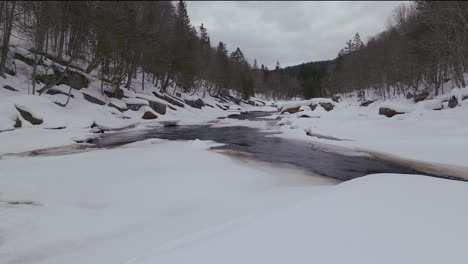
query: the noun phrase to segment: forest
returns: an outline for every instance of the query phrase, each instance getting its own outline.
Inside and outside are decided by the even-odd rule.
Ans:
[[[272,71],[256,61],[249,62],[239,46],[229,54],[226,43],[211,44],[206,25],[192,26],[185,2],[157,1],[142,2],[124,1],[115,2],[105,1],[2,1],[0,5],[0,21],[2,45],[0,59],[0,77],[11,71],[8,64],[11,35],[26,39],[34,56],[34,67],[42,64],[42,60],[48,58],[68,67],[78,67],[88,74],[96,70],[100,76],[102,94],[105,87],[111,87],[117,93],[130,88],[137,74],[165,93],[168,86],[175,86],[187,93],[201,91],[214,95],[221,95],[233,91],[244,99],[259,94],[271,99],[329,97],[338,93],[356,92],[362,97],[372,90],[383,98],[401,95],[410,97],[421,91],[440,93],[444,88],[443,84],[451,79],[458,88],[466,85],[464,75],[468,70],[468,3],[453,1],[436,2],[422,1],[402,5],[395,9],[386,24],[387,29],[363,42],[358,32],[338,54],[334,60],[282,68],[279,62]],[[49,83],[47,87],[37,88],[36,81],[31,81],[33,95],[40,89],[40,94],[56,83]],[[37,80],[35,69],[31,80]],[[146,82],[141,82],[142,90]]]
[[[101,83],[101,93],[104,93],[104,86],[113,88],[116,94],[123,89],[129,89],[136,75],[140,74],[164,93],[171,84],[186,92],[195,92],[201,90],[212,95],[227,94],[230,89],[245,99],[257,93],[269,98],[288,98],[302,94],[297,78],[282,73],[278,68],[271,70],[264,66],[258,67],[256,59],[251,66],[239,47],[229,55],[226,43],[220,42],[212,47],[207,27],[202,24],[196,27],[191,24],[185,1],[146,1],[142,2],[126,1],[2,1],[0,5],[0,14],[2,44],[0,70],[1,77],[10,70],[7,65],[9,44],[11,35],[27,39],[34,54],[34,67],[41,64],[45,57],[68,67],[77,67],[89,74],[97,69]],[[37,92],[36,82],[32,81],[32,95]],[[41,89],[41,93],[54,85],[53,83]],[[34,73],[30,80],[34,80],[38,78]]]
[[[346,43],[346,47],[341,50],[336,59],[336,68],[323,81],[324,90],[328,96],[337,93],[356,92],[364,99],[367,92],[374,91],[383,98],[404,95],[409,98],[420,92],[432,93],[436,95],[446,92],[443,84],[451,80],[455,87],[461,88],[466,86],[464,74],[468,72],[468,3],[463,1],[416,1],[410,4],[402,4],[393,10],[392,16],[386,21],[387,30],[386,30],[370,38],[366,44],[362,42],[358,33]]]

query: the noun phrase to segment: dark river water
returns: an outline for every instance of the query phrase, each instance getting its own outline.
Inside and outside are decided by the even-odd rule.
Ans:
[[[227,149],[247,153],[250,158],[279,165],[291,166],[307,170],[316,174],[334,178],[343,181],[373,173],[382,173],[427,174],[405,166],[392,162],[365,156],[350,156],[324,151],[307,142],[266,136],[273,133],[261,132],[258,129],[240,126],[226,127],[194,126],[175,126],[171,127],[157,127],[136,133],[122,132],[105,134],[90,141],[93,147],[102,148],[109,148],[151,138],[159,138],[171,140],[212,140],[226,145],[214,149]],[[248,119],[252,120],[272,113],[251,112],[239,115],[232,115],[227,118]],[[430,175],[437,177],[456,179],[460,178],[442,175]]]

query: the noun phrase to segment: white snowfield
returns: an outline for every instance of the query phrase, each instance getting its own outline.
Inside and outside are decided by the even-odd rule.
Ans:
[[[159,248],[163,248],[178,239],[234,221],[238,221],[278,208],[287,207],[304,197],[304,192],[291,193],[291,190],[305,188],[299,186],[309,186],[309,191],[314,194],[319,185],[335,183],[332,180],[284,170],[266,170],[261,167],[246,164],[206,149],[217,144],[203,141],[173,142],[155,139],[128,145],[118,149],[93,151],[70,155],[29,158],[12,158],[0,160],[0,238],[0,264],[21,263],[130,263],[133,258],[143,256]]]
[[[324,143],[353,149],[380,153],[410,160],[421,161],[436,165],[440,165],[463,171],[468,172],[468,99],[462,100],[468,96],[468,87],[461,89],[455,88],[443,95],[417,103],[405,98],[396,98],[384,100],[378,100],[366,107],[359,106],[360,102],[353,98],[344,98],[342,102],[337,103],[327,99],[318,99],[282,104],[285,108],[299,106],[307,110],[292,114],[283,114],[280,123],[280,136]],[[406,113],[389,118],[379,114],[379,107],[386,107]],[[335,105],[334,109],[328,112],[318,105],[312,112],[309,105],[320,102],[330,102]],[[458,98],[459,105],[452,109],[447,107],[447,102],[441,102],[451,98],[452,95]],[[332,137],[336,140],[323,138],[319,136]],[[441,110],[432,110],[442,106],[445,108]],[[310,118],[299,117],[304,114]]]
[[[389,263],[426,263],[465,263],[468,259],[468,212],[466,208],[468,200],[468,183],[452,181],[414,175],[376,174],[339,184],[324,178],[305,175],[293,170],[273,170],[254,163],[244,163],[207,149],[217,143],[200,140],[183,142],[152,139],[109,150],[99,150],[60,156],[0,159],[0,264],[25,263],[69,264],[96,263],[130,263],[134,264],[153,263],[273,263],[357,263],[362,264]]]

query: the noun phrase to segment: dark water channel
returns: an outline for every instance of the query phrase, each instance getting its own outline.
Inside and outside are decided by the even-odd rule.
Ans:
[[[171,140],[212,140],[226,145],[215,149],[226,149],[248,153],[250,158],[279,165],[294,166],[317,174],[342,180],[347,180],[373,173],[383,173],[428,174],[393,162],[365,156],[350,156],[324,151],[307,142],[266,136],[273,133],[260,132],[258,129],[240,126],[214,128],[209,126],[176,126],[172,127],[158,127],[135,133],[123,132],[106,134],[94,139],[90,142],[94,147],[101,148],[117,147],[125,144],[152,138],[159,138]],[[239,115],[232,115],[227,118],[247,119],[252,120],[272,113],[251,112]],[[454,179],[461,179],[456,177],[435,175],[430,176]]]

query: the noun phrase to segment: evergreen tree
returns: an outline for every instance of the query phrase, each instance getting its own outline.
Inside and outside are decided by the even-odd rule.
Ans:
[[[279,71],[281,67],[280,63],[279,62],[279,61],[276,62],[275,71]]]

